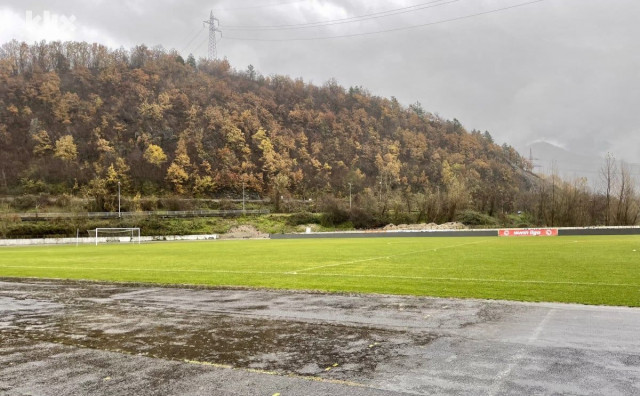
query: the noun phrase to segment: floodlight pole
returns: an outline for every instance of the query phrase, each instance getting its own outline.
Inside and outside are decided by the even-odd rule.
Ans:
[[[121,203],[120,192],[121,184],[122,183],[118,182],[118,218],[121,218]]]
[[[348,183],[349,185],[349,208],[351,211],[352,207],[352,183]]]

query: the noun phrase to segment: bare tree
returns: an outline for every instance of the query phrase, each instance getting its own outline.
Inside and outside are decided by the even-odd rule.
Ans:
[[[611,153],[607,153],[603,164],[600,170],[600,175],[604,190],[605,198],[605,225],[610,225],[612,208],[611,209],[612,194],[616,184],[617,175],[617,167],[615,157]]]
[[[538,200],[537,198],[538,204],[537,206],[538,210],[538,223],[541,224],[547,225],[546,216],[547,207],[548,193],[546,189],[547,181],[546,176],[542,175],[538,184]]]
[[[552,163],[551,186],[551,205],[550,224],[552,227],[556,225],[557,199],[557,185],[559,181],[558,171],[557,167],[557,163],[554,159]]]
[[[617,208],[615,217],[617,225],[631,225],[635,224],[638,218],[638,209],[634,202],[635,196],[635,184],[631,176],[628,165],[621,161],[620,170],[620,175],[617,199]]]

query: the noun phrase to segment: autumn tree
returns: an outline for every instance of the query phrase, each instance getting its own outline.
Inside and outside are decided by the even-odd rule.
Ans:
[[[447,203],[447,221],[453,221],[457,212],[465,207],[468,202],[469,198],[468,192],[461,174],[461,165],[455,165],[451,166],[447,161],[444,161],[442,167],[442,179],[447,193],[446,197]]]
[[[54,156],[61,159],[66,162],[71,162],[76,160],[78,155],[76,143],[75,145],[74,141],[73,136],[69,135],[65,135],[56,141],[55,145]]]
[[[172,187],[174,192],[178,194],[184,194],[188,191],[189,174],[191,167],[191,161],[187,153],[184,141],[180,141],[176,150],[176,155],[174,160],[168,168],[166,179]]]
[[[159,167],[167,161],[167,157],[163,150],[160,146],[153,144],[149,144],[149,145],[144,152],[143,156],[146,161],[154,166]]]
[[[274,199],[276,212],[280,212],[280,207],[282,195],[286,190],[289,185],[290,181],[289,177],[283,173],[279,173],[272,179]]]
[[[31,137],[35,144],[33,149],[33,153],[37,156],[42,157],[47,155],[53,153],[54,147],[52,143],[49,135],[46,130],[41,130]],[[58,146],[56,143],[56,148]]]

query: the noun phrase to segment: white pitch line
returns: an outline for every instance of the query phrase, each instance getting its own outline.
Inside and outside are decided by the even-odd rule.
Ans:
[[[337,277],[351,277],[374,278],[404,279],[413,280],[426,280],[449,281],[465,281],[476,282],[499,283],[512,283],[535,284],[554,284],[565,285],[588,286],[599,286],[622,287],[640,287],[640,285],[633,284],[613,283],[602,283],[580,282],[558,281],[521,280],[490,279],[474,278],[439,277],[404,276],[400,275],[379,275],[357,274],[318,273],[303,273],[302,275],[324,276]],[[292,274],[290,273],[282,273],[285,274]]]
[[[489,393],[490,396],[497,395],[500,390],[506,381],[507,377],[510,376],[514,369],[519,366],[521,361],[525,357],[527,350],[539,337],[550,318],[555,313],[555,309],[550,309],[540,322],[523,347],[521,347],[513,357],[512,362],[508,364],[505,370],[497,374],[493,382],[493,385]]]
[[[626,287],[640,287],[640,285],[635,284],[613,283],[580,282],[558,281],[522,280],[491,279],[473,278],[443,277],[433,277],[390,275],[357,274],[331,273],[305,273],[287,272],[265,271],[211,270],[183,269],[166,269],[132,268],[88,267],[48,266],[21,266],[17,265],[9,266],[5,265],[0,268],[41,269],[60,269],[76,271],[88,270],[95,271],[105,270],[110,271],[145,272],[192,273],[220,273],[254,275],[279,275],[341,277],[396,279],[436,281],[453,281],[474,282],[497,283],[532,284],[566,285],[583,286]]]
[[[31,266],[6,265],[0,267],[1,268],[39,269],[59,269],[80,271],[84,270],[99,271],[103,270],[108,271],[148,272],[175,272],[202,273],[226,273],[249,274],[276,274],[281,275],[287,273],[272,271],[242,271],[220,270],[209,270],[187,269],[161,269],[139,268],[129,268],[107,267],[86,267],[52,266]]]
[[[375,257],[344,262],[332,264],[313,267],[297,270],[286,272],[289,274],[297,274],[298,272],[307,271],[323,268],[331,267],[350,264],[371,261],[393,257],[394,256],[378,256],[380,257]]]
[[[439,249],[444,249],[458,247],[468,245],[476,244],[487,241],[479,241],[477,242],[473,242],[461,244],[445,246],[442,247],[416,251],[405,252],[392,255],[388,255],[368,258],[337,263],[319,266],[301,269],[287,272],[289,274],[296,274],[300,272],[309,271],[322,268],[334,267],[336,266],[352,264],[362,262],[379,260],[380,259],[389,259],[392,257],[396,257],[400,256],[433,251],[435,252]]]

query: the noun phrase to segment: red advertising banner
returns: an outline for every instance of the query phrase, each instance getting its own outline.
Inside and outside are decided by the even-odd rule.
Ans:
[[[558,236],[558,228],[539,228],[537,229],[499,229],[499,236],[503,236],[507,237],[514,236]]]

